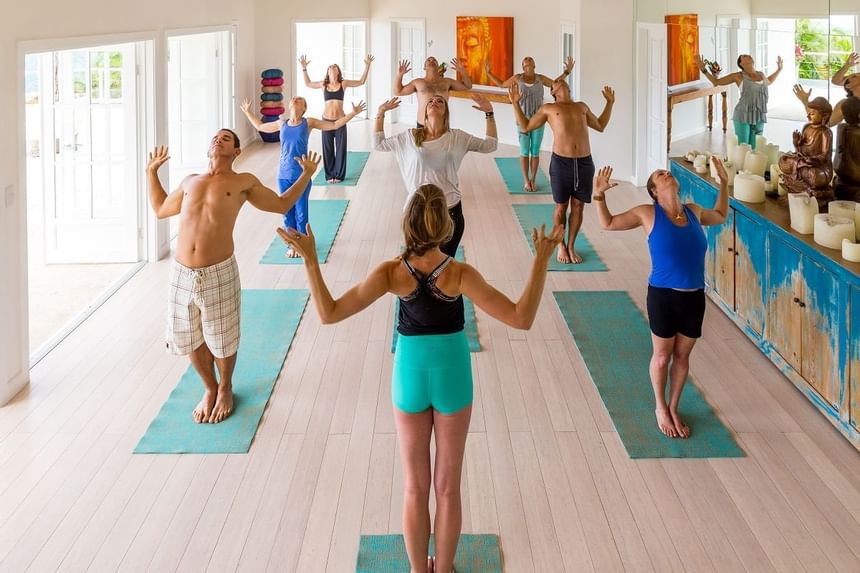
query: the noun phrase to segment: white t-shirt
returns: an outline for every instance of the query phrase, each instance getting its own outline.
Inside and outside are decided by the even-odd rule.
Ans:
[[[383,132],[374,132],[374,148],[379,151],[391,151],[395,153],[397,161],[407,192],[407,202],[420,185],[431,183],[441,188],[444,193],[449,208],[460,202],[461,196],[457,172],[466,153],[470,151],[489,153],[497,149],[497,138],[489,137],[482,139],[458,129],[451,129],[439,138],[431,141],[423,141],[421,148],[415,145],[412,128],[397,135],[385,138]]]

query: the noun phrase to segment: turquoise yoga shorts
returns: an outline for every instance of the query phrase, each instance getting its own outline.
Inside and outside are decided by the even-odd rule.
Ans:
[[[525,157],[537,157],[540,153],[542,140],[543,138],[545,125],[544,125],[528,133],[519,132],[520,156]]]
[[[443,414],[453,414],[470,405],[473,399],[473,389],[470,352],[465,331],[450,334],[398,336],[392,375],[392,401],[395,407],[406,413],[420,413],[431,407]]]

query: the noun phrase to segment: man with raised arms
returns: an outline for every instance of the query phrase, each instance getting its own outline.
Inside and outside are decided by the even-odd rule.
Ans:
[[[424,61],[424,70],[425,74],[423,78],[415,78],[404,86],[402,82],[404,75],[411,71],[410,63],[406,60],[401,61],[395,79],[393,90],[394,96],[406,96],[417,93],[417,127],[423,127],[424,121],[423,115],[430,97],[437,95],[442,97],[447,101],[451,90],[465,91],[472,89],[472,82],[463,66],[456,58],[452,59],[451,63],[460,74],[462,81],[444,77],[436,58],[431,56]]]

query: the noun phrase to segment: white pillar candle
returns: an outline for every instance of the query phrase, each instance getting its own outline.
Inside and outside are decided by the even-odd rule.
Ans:
[[[788,195],[789,203],[790,221],[791,228],[801,234],[812,234],[814,230],[814,218],[819,210],[817,200],[806,193],[792,193]]]
[[[854,238],[860,240],[860,204],[854,201],[840,200],[835,201],[831,201],[828,205],[828,212],[833,215],[846,217],[855,221],[855,232],[859,235]]]
[[[814,241],[818,244],[828,248],[842,250],[843,239],[853,240],[855,236],[854,220],[846,217],[840,217],[828,214],[816,214],[814,217]]]
[[[731,158],[732,163],[735,167],[736,171],[743,170],[745,158],[747,154],[751,149],[750,144],[743,144],[739,144],[734,150],[733,156]]]
[[[734,188],[733,195],[735,199],[751,203],[760,203],[765,201],[765,193],[764,178],[759,175],[742,172],[734,178]]]
[[[767,145],[767,139],[762,135],[756,135],[755,140],[756,143],[755,148],[757,150],[764,151]]]
[[[853,242],[846,238],[844,238],[842,242],[842,258],[852,262],[860,262],[860,244]]]
[[[750,151],[745,157],[743,170],[756,175],[763,176],[767,166],[768,157],[764,152],[756,150],[757,151]]]
[[[768,157],[768,164],[770,165],[777,164],[779,159],[780,152],[779,151],[779,146],[775,144],[768,144],[766,147],[765,152]]]
[[[732,134],[727,135],[726,142],[726,156],[728,160],[732,160],[736,148],[738,144],[738,141],[736,136]]]

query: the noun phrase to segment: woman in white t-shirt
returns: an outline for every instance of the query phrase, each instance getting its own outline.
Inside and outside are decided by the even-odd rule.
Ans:
[[[474,108],[484,112],[486,119],[486,136],[482,139],[458,129],[450,129],[448,102],[441,96],[432,96],[428,101],[425,108],[423,127],[411,129],[386,139],[384,131],[384,113],[399,106],[399,98],[393,98],[380,105],[376,119],[374,138],[374,148],[379,151],[390,151],[395,153],[401,174],[407,190],[407,202],[412,193],[422,185],[433,184],[441,188],[445,195],[449,213],[454,223],[454,232],[450,241],[439,248],[446,254],[454,257],[465,227],[457,172],[466,153],[470,151],[489,153],[497,150],[497,134],[492,105],[485,97],[476,94],[472,96],[475,103]]]

